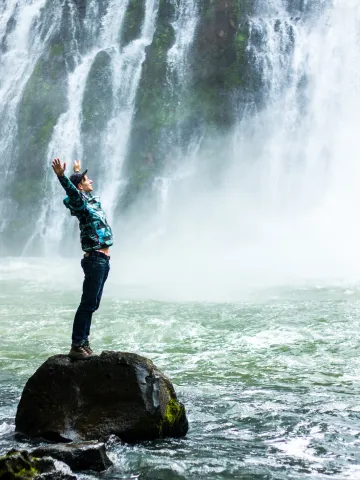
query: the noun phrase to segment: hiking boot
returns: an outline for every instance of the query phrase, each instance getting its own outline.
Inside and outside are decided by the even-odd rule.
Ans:
[[[89,358],[90,356],[85,349],[81,346],[72,346],[70,351],[69,353],[69,357],[73,360],[77,360]]]
[[[82,344],[82,348],[86,351],[89,356],[93,355],[93,351],[90,346],[89,341],[87,341]]]

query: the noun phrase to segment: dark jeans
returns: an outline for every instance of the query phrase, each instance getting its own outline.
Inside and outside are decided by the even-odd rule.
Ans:
[[[109,258],[107,258],[105,254],[101,255],[90,254],[88,257],[84,257],[81,261],[81,265],[84,271],[85,276],[83,286],[83,290],[81,302],[75,315],[73,326],[72,341],[72,345],[80,345],[87,341],[90,334],[92,315],[99,307],[104,287],[110,268]]]

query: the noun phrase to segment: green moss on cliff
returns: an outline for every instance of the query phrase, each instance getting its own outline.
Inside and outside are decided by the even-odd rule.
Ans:
[[[152,44],[146,50],[146,58],[136,100],[136,111],[128,154],[125,164],[125,173],[130,180],[122,202],[123,207],[129,205],[139,194],[150,187],[154,175],[160,171],[174,152],[186,151],[188,143],[194,135],[212,136],[214,132],[226,132],[236,122],[234,100],[247,89],[249,82],[249,71],[247,51],[248,35],[248,25],[247,16],[252,8],[253,0],[198,0],[199,19],[193,45],[187,55],[188,66],[185,85],[177,85],[168,68],[167,56],[175,37],[172,25],[176,14],[172,2],[161,0],[158,21]]]
[[[95,131],[99,132],[103,129],[111,115],[112,103],[112,81],[111,60],[109,56],[105,51],[101,51],[96,55],[88,76],[82,106],[82,131],[85,135],[91,132]]]
[[[192,106],[191,110],[199,112],[204,126],[221,130],[230,128],[234,121],[233,96],[236,91],[244,87],[243,72],[246,68],[246,49],[248,34],[244,10],[244,3],[237,0],[221,0],[215,3],[208,0],[202,0],[201,9],[197,38],[194,45],[191,65],[193,74],[193,85],[191,102]]]
[[[52,57],[58,57],[63,55],[64,53],[64,45],[59,43],[57,43],[52,45],[50,51],[49,56]]]
[[[135,39],[140,37],[141,30],[145,15],[145,0],[130,0],[126,11],[123,24],[120,35],[120,45],[125,46]]]
[[[170,101],[171,97],[170,86],[167,80],[167,55],[175,40],[175,34],[172,24],[175,13],[175,5],[167,0],[160,0],[159,5],[157,25],[152,42],[146,49],[146,57],[143,65],[141,77],[135,103],[135,114],[128,153],[124,168],[129,179],[129,183],[122,200],[122,205],[130,205],[139,192],[150,186],[153,176],[163,166],[163,157],[160,145],[162,132],[174,122],[174,108]]]
[[[111,58],[105,51],[101,51],[96,55],[88,76],[82,106],[82,119],[81,132],[84,151],[83,158],[83,164],[92,168],[92,175],[96,175],[97,171],[96,169],[100,167],[99,162],[101,155],[101,134],[106,128],[108,122],[112,115],[113,109],[112,71],[111,66]]]
[[[43,202],[41,187],[44,171],[44,167],[48,146],[55,126],[61,114],[67,109],[66,92],[66,67],[64,49],[62,43],[57,39],[36,63],[33,71],[24,89],[17,116],[18,129],[17,144],[17,155],[15,177],[17,181],[13,184],[10,194],[18,206],[16,218],[17,229],[13,231],[15,238],[29,238],[28,227],[35,221],[39,211],[39,204]]]
[[[13,184],[12,191],[12,198],[20,204],[28,205],[32,205],[37,202],[40,197],[41,193],[41,183],[39,182],[39,178],[34,178],[30,177],[32,178],[28,178],[26,182],[22,181],[18,181]]]
[[[51,137],[54,128],[60,115],[64,112],[66,105],[65,90],[66,86],[63,81],[66,70],[63,45],[56,43],[51,48],[49,52],[38,60],[31,76],[25,88],[19,109],[18,118],[19,154],[20,158],[30,158],[31,162],[20,162],[22,175],[26,178],[38,177],[39,173],[39,164],[42,164],[45,156],[47,147]]]
[[[165,1],[161,0],[160,7],[166,10],[168,17],[160,10],[158,27],[155,32],[152,44],[146,48],[146,59],[143,66],[142,74],[136,100],[137,114],[138,123],[142,127],[148,127],[152,132],[157,131],[171,120],[171,106],[168,102],[169,96],[167,89],[167,53],[174,43],[175,35],[171,20],[175,10],[169,8]]]

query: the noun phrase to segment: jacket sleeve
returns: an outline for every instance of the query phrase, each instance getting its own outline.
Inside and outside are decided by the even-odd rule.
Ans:
[[[62,175],[64,176],[58,176],[58,179],[60,183],[66,192],[67,196],[68,195],[71,206],[76,209],[80,209],[83,208],[85,203],[80,191],[76,188],[66,175]]]

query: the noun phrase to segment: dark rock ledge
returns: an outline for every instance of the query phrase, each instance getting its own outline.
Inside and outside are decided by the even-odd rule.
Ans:
[[[106,453],[105,446],[103,443],[91,442],[83,442],[81,443],[55,444],[42,446],[32,450],[30,452],[23,450],[11,450],[4,456],[0,458],[0,480],[48,478],[52,480],[73,480],[78,478],[71,473],[90,470],[98,472],[107,470],[112,464]]]
[[[73,472],[85,471],[90,470],[99,472],[107,470],[113,464],[106,454],[105,443],[89,442],[83,442],[81,443],[53,444],[39,447],[31,451],[31,455],[37,458],[50,457],[64,463],[70,467]]]

